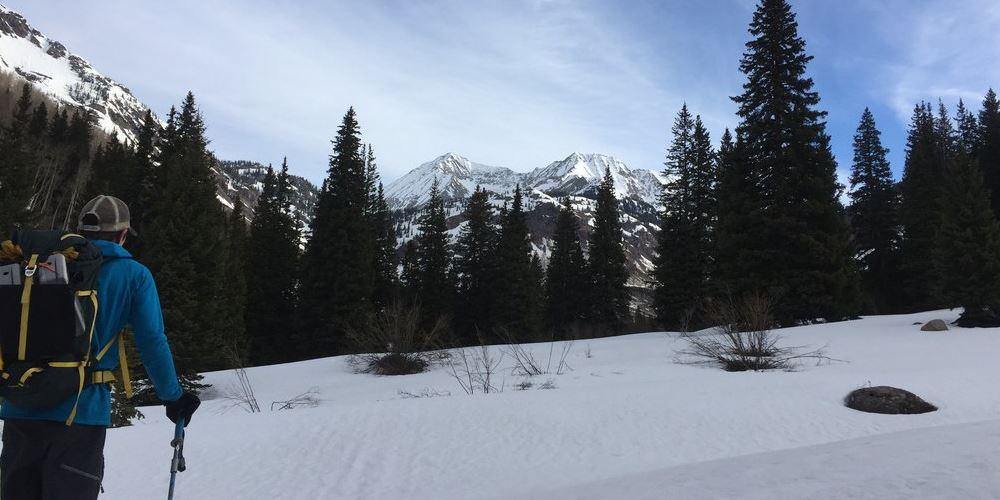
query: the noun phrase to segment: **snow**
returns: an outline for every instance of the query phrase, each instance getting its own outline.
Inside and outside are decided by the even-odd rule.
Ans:
[[[507,168],[491,166],[476,163],[454,153],[447,153],[414,169],[388,186],[385,192],[393,209],[414,208],[427,202],[431,183],[437,178],[446,199],[463,199],[473,192],[477,185],[496,194],[510,195],[518,183],[532,197],[545,202],[556,202],[557,198],[569,195],[578,195],[595,188],[601,181],[606,168],[610,168],[615,184],[617,197],[637,199],[651,205],[656,204],[664,182],[661,176],[647,170],[629,168],[624,162],[608,155],[574,153],[564,159],[526,173],[519,173]]]
[[[143,104],[125,87],[98,72],[85,60],[74,54],[61,44],[30,27],[19,14],[0,4],[0,25],[8,20],[14,24],[26,26],[29,31],[25,37],[0,30],[0,71],[18,73],[23,77],[28,76],[34,88],[60,102],[68,105],[87,107],[94,113],[99,127],[124,139],[133,140],[148,108]]]
[[[735,373],[675,362],[684,342],[673,333],[651,333],[575,342],[568,358],[572,371],[535,377],[536,387],[551,378],[556,389],[516,391],[512,387],[524,378],[510,375],[511,358],[504,358],[504,393],[468,396],[441,366],[418,376],[386,377],[352,373],[343,357],[249,369],[263,413],[247,414],[218,397],[206,401],[189,428],[186,451],[189,470],[178,478],[178,498],[403,498],[452,499],[489,498],[990,498],[1000,488],[995,450],[1000,443],[1000,397],[995,388],[1000,329],[956,329],[942,333],[921,333],[913,323],[936,318],[955,320],[957,312],[941,311],[793,328],[781,331],[787,345],[827,346],[828,355],[845,361],[802,366],[795,372]],[[109,431],[105,498],[144,498],[162,495],[167,483],[171,427],[156,407],[137,426]],[[842,399],[850,390],[867,385],[899,385],[940,406],[940,411],[922,415],[892,416],[861,413],[842,407]],[[315,387],[321,402],[316,408],[269,412],[270,401],[284,400]],[[206,374],[216,394],[237,381],[230,371]],[[399,391],[417,393],[426,390],[450,395],[418,399],[401,397]],[[545,365],[549,343],[528,346]]]

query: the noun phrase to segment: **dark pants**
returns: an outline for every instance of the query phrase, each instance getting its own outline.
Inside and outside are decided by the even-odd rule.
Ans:
[[[79,425],[67,426],[61,422],[22,420],[6,420],[3,425],[2,446],[0,453],[0,500],[61,500],[65,499],[82,500],[96,499],[100,493],[104,467],[103,447],[105,443],[106,427]]]

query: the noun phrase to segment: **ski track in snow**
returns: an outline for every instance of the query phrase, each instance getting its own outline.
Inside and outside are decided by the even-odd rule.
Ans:
[[[786,345],[826,346],[829,355],[847,362],[803,366],[796,372],[735,373],[674,362],[682,343],[675,334],[652,333],[576,342],[568,360],[573,370],[560,375],[534,377],[536,387],[551,377],[557,389],[514,391],[512,386],[524,378],[504,373],[505,393],[467,396],[442,366],[419,376],[385,377],[352,373],[342,357],[248,369],[264,413],[250,415],[220,399],[207,400],[190,425],[185,449],[189,469],[178,478],[178,498],[416,498],[421,499],[536,498],[989,498],[992,491],[1000,496],[995,451],[1000,439],[1000,420],[1000,394],[995,390],[1000,329],[956,329],[942,333],[920,332],[912,323],[938,317],[953,321],[958,312],[940,311],[794,328],[781,331]],[[172,427],[158,408],[146,408],[147,419],[133,427],[109,431],[104,498],[130,499],[163,496],[167,485]],[[870,384],[907,388],[940,407],[939,412],[909,416],[870,415],[844,408],[841,400],[850,390]],[[322,401],[317,408],[269,412],[270,401],[287,399],[316,386]],[[230,371],[207,374],[216,394],[236,380]],[[401,398],[399,389],[417,393],[424,389],[452,392],[450,396],[415,399]],[[547,343],[529,346],[544,366],[549,351]]]

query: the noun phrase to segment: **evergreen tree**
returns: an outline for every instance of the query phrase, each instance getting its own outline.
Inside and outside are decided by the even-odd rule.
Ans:
[[[373,146],[369,144],[364,149],[366,168],[366,188],[369,193],[369,205],[366,215],[372,235],[364,241],[373,245],[372,252],[373,292],[372,303],[377,311],[383,311],[397,296],[398,279],[395,262],[396,241],[394,227],[384,193],[384,189],[379,177]]]
[[[716,166],[708,132],[699,118],[693,119],[685,104],[678,114],[672,130],[674,137],[668,152],[664,175],[670,179],[662,196],[661,230],[657,237],[658,249],[653,275],[655,280],[654,303],[659,321],[668,327],[687,326],[700,304],[709,294],[709,282],[713,251],[713,230],[716,212],[715,192]]]
[[[240,368],[246,365],[249,344],[246,332],[246,318],[248,298],[247,287],[246,264],[248,256],[251,252],[247,252],[247,221],[243,202],[237,197],[233,210],[229,214],[226,222],[224,246],[225,260],[222,264],[225,278],[225,286],[220,288],[222,294],[218,299],[220,307],[220,319],[222,320],[221,343],[224,349],[223,354],[227,357],[226,364],[228,368]]]
[[[956,115],[955,122],[957,127],[956,142],[957,153],[965,154],[970,160],[976,162],[979,148],[981,141],[979,135],[980,131],[978,122],[974,114],[967,110],[962,99],[960,99],[956,111]]]
[[[983,173],[985,185],[991,196],[991,202],[995,216],[1000,217],[1000,101],[993,89],[989,89],[985,96],[979,113],[977,141],[977,152],[976,157],[979,167]]]
[[[300,298],[303,340],[302,345],[307,355],[318,356],[337,354],[346,350],[345,336],[346,330],[360,327],[372,315],[374,245],[367,215],[370,202],[365,158],[362,154],[359,126],[352,107],[344,117],[334,142],[334,151],[330,158],[328,174],[320,192],[312,221],[311,234],[303,258]]]
[[[760,236],[764,221],[763,205],[759,179],[743,155],[745,148],[740,138],[734,140],[728,128],[723,134],[717,157],[717,171],[718,179],[716,193],[718,204],[717,230],[715,236],[715,255],[712,284],[713,296],[740,298],[761,290],[758,278],[766,273],[764,266],[765,242]]]
[[[456,269],[458,298],[455,319],[455,331],[459,342],[464,345],[473,345],[477,343],[480,336],[489,334],[494,328],[494,310],[497,304],[495,290],[498,282],[496,249],[498,240],[495,216],[486,191],[478,186],[467,201],[464,214],[468,223],[462,228],[456,244]]]
[[[960,151],[944,179],[944,194],[948,202],[943,204],[939,237],[938,256],[945,297],[953,305],[960,305],[964,309],[958,321],[958,325],[972,327],[1000,327],[1000,227],[990,207],[989,194],[983,184],[982,175],[971,157]]]
[[[454,286],[451,265],[453,258],[450,237],[447,232],[446,217],[443,200],[436,178],[431,187],[430,198],[419,219],[418,235],[416,237],[416,290],[421,308],[422,320],[426,326],[431,326],[441,318],[451,318],[455,284]]]
[[[418,249],[416,239],[410,239],[404,245],[404,250],[402,258],[400,278],[402,290],[405,296],[410,302],[414,302],[418,300],[419,281],[419,269],[417,263]]]
[[[907,311],[935,309],[943,306],[937,260],[942,208],[945,167],[939,152],[935,121],[928,104],[922,103],[915,108],[908,134],[905,166],[900,188],[901,193],[900,220],[902,228],[900,275],[899,283],[901,304],[907,304]]]
[[[835,163],[825,129],[825,113],[817,109],[819,98],[805,69],[812,56],[805,54],[805,43],[798,34],[795,16],[786,0],[761,0],[755,12],[749,30],[753,38],[746,45],[740,68],[747,77],[743,93],[733,99],[739,105],[738,116],[742,119],[737,132],[743,144],[741,153],[759,186],[762,218],[760,264],[748,270],[757,287],[773,298],[775,318],[786,324],[817,318],[837,319],[853,313],[858,292],[846,215],[838,200],[839,188],[835,175]]]
[[[25,84],[23,93],[18,102],[15,118],[10,125],[0,127],[0,189],[0,234],[5,239],[14,226],[28,223],[29,215],[29,202],[33,193],[33,180],[34,176],[33,159],[28,148],[29,139],[25,132],[28,111],[20,111],[31,105],[30,96],[30,87]]]
[[[157,167],[154,162],[158,137],[159,125],[153,117],[151,112],[147,111],[137,137],[129,179],[131,190],[126,201],[129,203],[133,226],[140,235],[145,233],[144,229],[148,219],[152,217],[155,208],[154,203],[158,183],[157,174]],[[143,238],[131,243],[131,249],[136,258],[141,258],[143,254]]]
[[[399,279],[397,274],[396,257],[396,240],[394,226],[384,193],[383,185],[379,182],[375,202],[375,210],[373,214],[372,226],[375,231],[375,260],[374,269],[375,275],[373,304],[379,310],[383,310],[398,296]]]
[[[579,221],[573,209],[569,198],[564,198],[557,216],[553,237],[552,248],[546,272],[545,287],[545,299],[547,318],[547,325],[555,338],[567,338],[572,330],[584,320],[588,313],[591,280],[587,272],[588,266],[581,245]]]
[[[598,326],[606,328],[613,332],[620,332],[629,316],[629,295],[626,287],[628,276],[620,215],[614,189],[614,183],[609,167],[598,189],[597,200],[589,243],[589,260],[592,283],[591,316]]]
[[[532,301],[533,288],[531,264],[532,250],[523,204],[521,189],[519,183],[515,188],[511,206],[501,214],[501,226],[499,242],[497,248],[498,274],[501,278],[496,283],[497,303],[495,325],[499,328],[504,329],[517,340],[530,340],[538,337],[540,316],[537,303]],[[502,341],[501,337],[494,336],[499,332],[482,332],[487,341]]]
[[[850,197],[852,201],[848,211],[852,223],[861,274],[869,311],[873,313],[884,313],[893,309],[898,276],[898,260],[899,230],[898,211],[899,199],[893,181],[889,163],[886,157],[888,150],[882,146],[879,130],[869,109],[865,108],[854,138],[854,159],[850,181],[851,185]]]
[[[170,338],[176,366],[184,386],[189,389],[200,389],[198,372],[222,368],[224,364],[220,353],[223,342],[222,332],[228,319],[222,317],[219,298],[225,296],[224,261],[226,250],[223,238],[226,221],[216,197],[216,186],[212,173],[213,159],[207,148],[204,123],[192,93],[188,93],[179,114],[172,114],[159,160],[158,188],[154,202],[154,217],[146,222],[143,260],[149,266],[157,280],[166,330]]]
[[[280,342],[276,336],[281,331],[287,336],[295,323],[299,250],[301,238],[300,229],[296,220],[290,213],[290,186],[288,178],[288,166],[286,157],[278,174],[268,166],[249,232],[244,271],[246,275],[247,290],[246,327],[250,365],[256,365],[292,361],[299,354],[286,342]]]

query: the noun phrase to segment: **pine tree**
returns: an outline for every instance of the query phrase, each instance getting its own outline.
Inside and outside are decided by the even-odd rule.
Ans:
[[[517,340],[529,340],[537,338],[539,333],[539,315],[538,304],[532,301],[533,286],[531,265],[532,249],[523,204],[522,193],[519,183],[515,188],[511,206],[501,214],[501,229],[497,248],[498,274],[501,278],[496,283],[497,303],[495,325]],[[488,341],[502,341],[501,332],[481,332]]]
[[[422,320],[425,326],[431,326],[440,319],[451,317],[455,291],[451,266],[453,255],[450,237],[447,231],[446,217],[443,200],[436,178],[431,187],[429,199],[419,219],[418,235],[416,237],[416,290],[421,308]]]
[[[596,324],[613,332],[620,332],[629,316],[629,295],[626,287],[628,276],[620,215],[614,189],[614,181],[608,167],[598,190],[592,230],[588,246],[590,270],[592,281],[591,315]]]
[[[948,170],[944,180],[944,194],[948,202],[943,204],[942,209],[939,242],[937,249],[944,295],[953,305],[960,305],[964,309],[958,321],[959,326],[976,327],[1000,327],[1000,226],[990,207],[989,194],[983,184],[982,175],[972,158],[960,151]]]
[[[957,127],[956,142],[957,153],[965,154],[972,161],[977,162],[977,155],[981,143],[979,125],[975,115],[967,110],[962,99],[960,99],[956,110],[955,122]]]
[[[869,313],[884,313],[894,309],[898,272],[899,223],[898,218],[899,198],[893,182],[891,169],[886,156],[888,149],[884,148],[872,114],[869,109],[865,108],[854,138],[854,157],[850,181],[851,185],[850,197],[852,201],[848,211],[852,223],[860,269]]]
[[[131,192],[126,200],[129,203],[133,227],[142,235],[148,219],[152,217],[154,210],[153,202],[156,197],[157,186],[159,181],[157,177],[157,167],[153,161],[156,153],[159,125],[153,117],[151,112],[147,111],[137,137],[133,162],[130,168],[130,176]],[[136,258],[141,258],[143,254],[143,243],[141,239],[130,246]]]
[[[573,330],[587,317],[591,282],[588,272],[588,266],[581,245],[579,221],[569,198],[564,198],[557,216],[553,237],[552,248],[546,272],[545,304],[546,304],[547,325],[555,338],[567,338]]]
[[[396,262],[396,240],[394,226],[384,192],[383,185],[378,183],[372,226],[375,231],[375,262],[374,267],[375,277],[373,303],[377,310],[383,310],[392,302],[397,299],[399,283]]]
[[[277,341],[276,333],[290,335],[295,323],[299,250],[301,238],[299,225],[290,212],[290,186],[288,178],[288,166],[286,157],[278,174],[268,167],[249,231],[247,246],[252,250],[247,252],[244,270],[247,285],[246,334],[248,342],[249,364],[256,365],[291,361],[301,354],[286,342]]]
[[[990,193],[993,210],[995,215],[1000,219],[1000,101],[993,89],[989,89],[983,100],[982,106],[979,112],[976,159],[984,177],[985,186]]]
[[[25,124],[28,119],[26,111],[21,111],[30,105],[30,86],[25,84],[23,93],[17,104],[17,110],[13,122],[7,126],[0,126],[0,163],[0,234],[5,239],[10,230],[17,225],[23,225],[29,222],[29,202],[33,193],[33,180],[34,176],[33,159],[28,148],[29,137],[25,132]]]
[[[223,293],[218,299],[220,307],[220,319],[222,320],[221,343],[228,368],[243,368],[248,358],[248,343],[246,318],[248,301],[246,267],[248,255],[247,221],[243,202],[238,197],[226,221],[224,246],[225,260],[222,264],[225,278],[225,287],[219,290]]]
[[[154,205],[154,215],[144,227],[145,242],[143,259],[156,277],[163,310],[164,321],[182,383],[188,390],[201,388],[199,372],[225,367],[224,359],[220,356],[226,320],[220,310],[219,297],[225,296],[224,261],[226,250],[223,237],[226,221],[216,197],[216,186],[212,173],[213,159],[207,148],[204,123],[193,96],[189,91],[179,114],[172,114],[158,163],[160,172]]]
[[[678,114],[673,127],[674,138],[668,151],[664,175],[671,180],[665,187],[662,199],[661,230],[657,236],[658,254],[654,262],[654,302],[659,322],[669,327],[687,326],[690,320],[698,320],[694,316],[701,303],[709,294],[709,283],[713,252],[713,229],[716,213],[715,193],[716,165],[708,133],[699,118],[693,120],[685,104]]]
[[[464,216],[467,222],[462,228],[456,244],[456,258],[455,262],[458,297],[454,324],[457,340],[463,345],[475,345],[481,335],[489,334],[494,328],[494,310],[496,306],[496,295],[495,291],[499,277],[497,273],[497,252],[498,233],[495,216],[486,191],[478,186],[466,202]]]
[[[812,56],[805,54],[805,43],[798,34],[795,16],[786,0],[761,0],[748,30],[753,38],[748,42],[739,68],[747,77],[743,93],[733,99],[739,106],[740,125],[737,132],[743,144],[741,153],[759,186],[762,218],[760,264],[749,270],[757,288],[772,297],[776,319],[785,324],[817,318],[837,319],[854,313],[858,290],[846,215],[838,200],[839,189],[835,175],[835,163],[825,129],[825,113],[817,109],[819,98],[805,69]]]
[[[717,156],[717,188],[718,212],[712,286],[713,295],[723,298],[739,298],[761,290],[759,278],[767,272],[763,267],[765,242],[760,236],[764,221],[762,197],[756,172],[751,168],[744,155],[745,148],[741,139],[734,140],[730,131],[725,129]]]
[[[941,295],[940,278],[937,261],[940,225],[941,221],[945,167],[940,158],[934,117],[928,104],[922,103],[915,108],[908,134],[905,166],[900,188],[901,193],[900,220],[902,228],[900,275],[899,285],[901,303],[908,305],[906,311],[915,311],[939,308],[945,305]]]
[[[355,112],[352,107],[344,117],[334,142],[334,151],[330,158],[328,174],[319,195],[302,264],[301,291],[302,346],[310,357],[342,353],[348,346],[344,343],[347,330],[360,327],[372,314],[374,245],[367,215],[370,204],[365,157],[362,153],[360,134]]]

